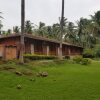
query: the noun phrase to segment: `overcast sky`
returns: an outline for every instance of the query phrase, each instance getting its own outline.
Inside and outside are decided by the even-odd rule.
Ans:
[[[61,1],[63,0],[26,0],[26,20],[30,20],[34,23],[37,24],[41,21],[47,23],[45,24],[50,25],[54,23],[58,22],[58,18],[60,17],[61,13]],[[89,15],[93,14],[98,10],[100,10],[100,0],[65,0],[65,17],[68,18],[68,21],[72,21],[74,22],[80,18],[80,17],[84,17],[89,18]],[[0,12],[3,12],[2,16],[4,17],[3,21],[4,29],[12,28],[14,26],[19,25],[20,27],[20,4],[21,0],[0,0]]]

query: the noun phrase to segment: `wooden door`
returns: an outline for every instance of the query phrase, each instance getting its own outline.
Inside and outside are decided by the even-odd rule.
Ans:
[[[6,47],[6,51],[5,54],[6,60],[9,60],[17,58],[17,51],[15,46],[8,46],[10,47]]]

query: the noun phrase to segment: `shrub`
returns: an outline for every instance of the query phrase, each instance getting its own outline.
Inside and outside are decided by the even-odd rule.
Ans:
[[[91,64],[91,60],[86,58],[83,58],[81,61],[82,66],[83,65],[87,65]]]
[[[2,63],[7,64],[18,64],[20,61],[18,59],[6,60],[2,59],[4,60],[0,60]]]
[[[92,49],[85,49],[83,52],[83,58],[94,58],[94,53]]]
[[[79,63],[82,61],[82,56],[75,56],[73,59],[74,62]]]
[[[70,59],[70,56],[65,56],[64,60],[65,59]]]
[[[100,58],[100,45],[98,44],[97,44],[94,49],[94,55],[96,58]]]
[[[82,56],[75,56],[73,59],[74,62],[79,64],[86,65],[92,64],[90,63],[92,62],[91,59],[86,58],[82,58]]]
[[[46,60],[56,59],[58,57],[53,56],[41,55],[37,55],[29,54],[25,54],[24,57],[24,59],[35,60],[39,60],[48,59]]]

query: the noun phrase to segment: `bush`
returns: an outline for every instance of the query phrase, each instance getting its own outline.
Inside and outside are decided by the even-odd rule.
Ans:
[[[92,49],[85,49],[83,52],[83,58],[94,58],[94,53]]]
[[[86,58],[83,58],[81,61],[82,66],[83,65],[87,65],[91,64],[91,60]]]
[[[96,58],[100,58],[100,45],[98,44],[97,44],[94,49],[94,55]]]
[[[65,56],[64,60],[65,59],[70,59],[70,56]]]
[[[82,58],[82,56],[75,56],[73,59],[74,62],[79,64],[86,65],[91,64],[91,60],[87,58]]]
[[[0,60],[0,63],[5,64],[18,64],[20,61],[18,59],[6,60],[2,59],[4,60]]]
[[[48,59],[46,60],[56,59],[57,57],[56,56],[52,56],[42,55],[37,55],[29,54],[25,54],[24,57],[24,61],[25,59],[34,60],[41,60]]]
[[[82,59],[82,56],[75,56],[73,59],[73,61],[77,63],[81,63]]]

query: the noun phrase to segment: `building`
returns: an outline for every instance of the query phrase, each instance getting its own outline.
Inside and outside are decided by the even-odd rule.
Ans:
[[[58,41],[46,38],[37,36],[34,36],[30,34],[24,34],[25,49],[24,53],[25,51],[25,54],[31,54],[46,55],[51,55],[58,56],[59,54],[59,52],[60,42]],[[21,44],[20,43],[20,36],[21,38],[20,34],[10,34],[12,35],[5,36],[1,36],[0,39],[0,57],[1,57],[8,60],[9,59],[19,58]],[[83,50],[83,48],[79,46],[74,45],[67,43],[63,43],[63,47],[62,52],[63,50],[63,56],[70,56],[81,55]]]

